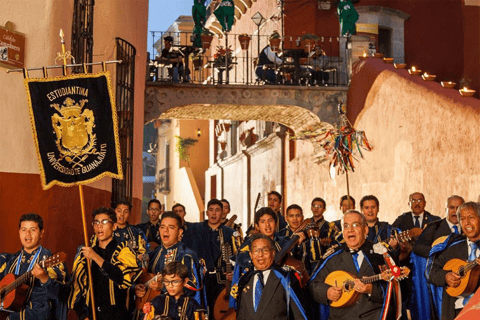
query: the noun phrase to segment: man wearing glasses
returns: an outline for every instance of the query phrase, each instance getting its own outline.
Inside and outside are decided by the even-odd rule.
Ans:
[[[404,213],[397,218],[393,224],[393,226],[398,228],[403,231],[408,230],[415,228],[419,228],[423,229],[427,223],[442,219],[438,216],[433,215],[425,210],[426,203],[425,198],[423,194],[419,192],[414,192],[409,197],[409,205],[412,211]]]
[[[341,297],[343,293],[341,282],[338,286],[332,286],[324,282],[326,278],[331,272],[339,270],[345,271],[355,276],[354,285],[353,289],[361,295],[358,302],[348,307],[330,307],[330,319],[378,319],[382,313],[384,298],[384,294],[386,287],[386,282],[378,281],[367,284],[359,280],[365,276],[372,276],[381,273],[379,267],[385,263],[381,254],[376,253],[371,242],[366,240],[366,236],[368,232],[368,227],[364,216],[357,211],[350,210],[345,213],[342,227],[346,246],[338,250],[327,258],[324,262],[314,273],[310,279],[309,290],[315,302],[327,305],[331,302],[337,302]]]
[[[138,224],[137,227],[141,229],[146,236],[146,240],[149,244],[151,250],[161,244],[159,232],[160,222],[159,224],[161,214],[163,213],[162,207],[160,201],[156,199],[151,199],[148,203],[147,209],[147,213],[149,217],[149,221],[144,223]]]
[[[68,303],[69,309],[75,309],[80,319],[87,317],[92,320],[92,311],[87,270],[87,263],[91,264],[92,279],[91,279],[94,295],[96,318],[100,320],[121,319],[130,319],[131,315],[127,311],[127,299],[128,293],[134,282],[140,274],[140,269],[135,254],[126,242],[119,242],[113,237],[113,233],[117,226],[117,216],[111,208],[101,207],[93,211],[93,226],[95,234],[94,242],[91,247],[81,247],[75,259],[72,273],[73,281],[73,287],[69,296]]]
[[[303,304],[305,301],[299,283],[300,276],[294,270],[286,270],[275,264],[274,260],[276,249],[274,241],[268,236],[261,234],[257,234],[252,236],[250,255],[254,268],[241,277],[237,286],[232,287],[231,293],[233,298],[236,299],[237,319],[272,319],[276,318],[281,319],[310,319]]]

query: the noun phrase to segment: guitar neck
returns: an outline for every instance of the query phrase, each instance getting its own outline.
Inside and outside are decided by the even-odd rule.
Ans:
[[[32,272],[28,271],[17,278],[11,283],[7,285],[3,288],[0,291],[0,296],[2,296],[3,297],[16,289],[24,283],[28,281],[32,276]]]
[[[155,275],[154,277],[147,281],[144,285],[147,289],[149,286],[152,282],[156,282],[158,278],[158,275]]]
[[[468,272],[475,268],[478,265],[475,259],[474,261],[472,261],[466,264],[463,268],[463,272],[467,273]]]
[[[360,279],[362,283],[367,284],[372,283],[376,281],[378,281],[382,279],[381,276],[381,274],[377,274],[377,275],[372,276]]]

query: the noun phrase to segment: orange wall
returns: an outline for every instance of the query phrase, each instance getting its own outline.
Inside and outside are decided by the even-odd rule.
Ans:
[[[480,41],[479,24],[480,6],[464,6],[462,0],[362,0],[354,6],[382,6],[399,10],[410,15],[409,19],[405,21],[405,60],[410,65],[416,65],[421,69],[437,75],[437,79],[450,79],[454,81],[458,81],[465,76],[471,79],[478,91]],[[316,33],[317,35],[338,37],[339,33],[339,25],[336,13],[336,7],[332,5],[331,9],[327,11],[320,11],[317,6],[318,0],[299,0],[285,2],[285,35],[296,35],[304,33]],[[331,55],[338,55],[337,51]],[[297,22],[301,19],[302,23]]]

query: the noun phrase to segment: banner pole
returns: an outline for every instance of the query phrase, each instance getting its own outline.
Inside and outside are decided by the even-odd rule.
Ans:
[[[87,233],[87,226],[85,214],[84,198],[83,191],[83,186],[79,184],[79,189],[81,208],[82,220],[84,236],[85,246],[89,248],[89,245]],[[92,277],[90,259],[87,259],[87,267],[89,283],[89,287],[91,303],[92,310],[93,320],[96,320],[96,313],[93,288]]]

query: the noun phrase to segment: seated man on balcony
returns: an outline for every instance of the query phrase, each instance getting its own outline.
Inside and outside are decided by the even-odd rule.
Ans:
[[[311,79],[313,84],[321,84],[327,86],[329,78],[329,74],[326,70],[330,67],[328,66],[329,60],[325,53],[320,45],[316,44],[313,53],[313,55],[310,59],[310,66],[312,70],[312,77]]]
[[[161,53],[160,60],[167,61],[171,64],[171,69],[169,70],[169,74],[172,78],[173,82],[179,83],[180,76],[183,76],[184,70],[184,66],[182,57],[179,51],[172,51],[173,41],[173,37],[168,36],[163,39],[164,41],[164,48]],[[183,80],[187,82],[189,77],[188,74],[188,69],[186,76],[188,78]]]
[[[276,75],[275,68],[267,68],[267,65],[273,64],[277,66],[281,65],[283,61],[278,57],[277,53],[271,50],[270,45],[267,45],[261,52],[259,57],[258,62],[256,69],[256,75],[267,83],[273,84],[276,83]]]

